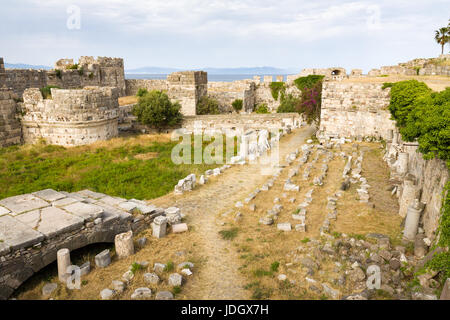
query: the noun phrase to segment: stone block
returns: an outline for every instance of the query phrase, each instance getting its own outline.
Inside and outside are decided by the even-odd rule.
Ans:
[[[30,247],[44,240],[45,236],[39,232],[33,229],[27,225],[8,215],[0,216],[0,239],[4,241],[0,244],[3,244],[5,248],[7,246],[12,250],[18,250],[18,249]]]
[[[166,232],[168,219],[166,217],[162,216],[158,216],[153,220],[152,227],[152,233],[153,237],[160,238],[162,238],[166,236]]]
[[[0,205],[10,210],[12,215],[17,215],[25,212],[34,210],[46,207],[50,205],[49,203],[31,194],[23,194],[25,195],[20,195],[4,199],[0,201]]]
[[[110,251],[107,249],[103,251],[95,256],[95,260],[96,266],[100,268],[104,268],[110,265],[111,262]]]
[[[152,293],[151,289],[143,287],[144,288],[137,288],[133,293],[131,296],[131,299],[134,300],[146,300],[151,299]]]
[[[183,224],[176,224],[172,225],[172,232],[175,233],[181,233],[186,232],[188,231],[188,227],[186,223],[181,223]]]
[[[47,189],[32,193],[34,195],[46,201],[51,202],[53,202],[64,198],[67,197],[63,194],[51,189]]]
[[[98,218],[101,217],[104,211],[101,207],[96,205],[83,203],[81,202],[77,202],[64,207],[62,208],[65,210],[70,213],[80,217],[84,219],[84,221],[93,221]]]
[[[168,285],[172,287],[181,286],[182,284],[183,278],[180,274],[176,273],[174,273],[170,275],[168,279]]]
[[[45,235],[48,240],[62,234],[80,229],[84,226],[84,220],[77,216],[70,214],[63,210],[56,207],[47,207],[45,208],[24,213],[16,217],[16,219],[24,223],[35,230],[36,230]]]

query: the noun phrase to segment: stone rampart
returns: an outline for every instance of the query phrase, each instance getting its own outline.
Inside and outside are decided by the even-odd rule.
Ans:
[[[89,144],[99,140],[106,140],[118,135],[118,126],[119,108],[118,101],[119,89],[110,87],[87,87],[79,90],[59,89],[51,89],[52,99],[43,99],[40,89],[28,89],[24,92],[23,115],[22,120],[23,136],[26,143],[33,143],[43,138],[49,143],[59,145],[68,146]]]
[[[380,138],[387,140],[391,135],[395,125],[387,108],[390,101],[390,89],[382,89],[383,84],[342,82],[323,82],[321,120],[319,134],[326,137],[366,137],[370,136]]]
[[[98,57],[97,59],[90,57],[81,57],[76,65],[72,59],[62,59],[56,62],[53,70],[12,69],[6,69],[6,86],[14,91],[20,97],[27,88],[42,88],[49,85],[67,89],[78,89],[87,86],[118,87],[120,97],[124,95],[126,90],[123,59],[119,58]]]

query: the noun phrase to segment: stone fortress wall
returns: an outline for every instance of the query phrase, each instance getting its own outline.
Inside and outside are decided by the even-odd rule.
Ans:
[[[391,132],[395,127],[395,123],[390,119],[391,115],[387,108],[390,102],[390,89],[382,89],[383,84],[342,82],[324,82],[322,92],[321,120],[318,134],[327,137],[337,137],[341,136],[365,138],[363,137],[373,136],[387,140]]]
[[[450,54],[443,54],[437,58],[423,59],[414,59],[410,61],[404,63],[400,63],[396,66],[384,66],[379,69],[372,69],[368,74],[369,76],[392,75],[407,75],[411,76],[418,75],[426,75],[428,76],[433,75],[450,76],[450,65],[443,65],[442,62],[450,61]]]
[[[39,89],[26,89],[23,95],[24,102],[22,108],[24,114],[22,118],[23,138],[26,143],[34,143],[43,137],[48,143],[66,146],[81,145],[92,143],[99,140],[105,140],[118,136],[118,127],[119,107],[118,103],[119,89],[110,87],[86,87],[82,89],[72,90],[51,88],[52,99],[44,99]]]
[[[5,87],[6,79],[6,75],[3,58],[0,58],[0,147],[12,145],[20,143],[22,134],[21,129],[20,121],[18,120],[17,107],[16,101],[14,99],[15,95],[12,91]]]
[[[67,69],[75,64],[73,59],[62,59],[57,61],[53,70],[11,69],[6,69],[6,86],[12,89],[20,97],[27,88],[42,88],[49,85],[56,86],[66,89],[79,89],[88,86],[117,87],[121,96],[125,95],[125,79],[123,59],[119,58],[98,57],[96,60],[92,57],[82,56],[78,62],[78,69]]]

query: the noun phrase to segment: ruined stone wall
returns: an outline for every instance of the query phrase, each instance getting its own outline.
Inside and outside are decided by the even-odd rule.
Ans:
[[[239,99],[243,99],[243,111],[248,112],[252,112],[254,108],[255,104],[256,94],[255,92],[256,88],[255,81],[251,80],[238,80],[240,81],[228,82],[208,82],[208,96],[213,98],[218,101],[221,112],[226,113],[230,113],[233,111],[232,104],[234,100]]]
[[[56,62],[54,70],[10,69],[6,69],[6,86],[12,89],[17,95],[22,96],[23,92],[28,88],[42,88],[49,85],[67,89],[78,89],[87,86],[118,87],[120,96],[124,96],[126,91],[123,59],[117,58],[98,57],[98,60],[91,57],[81,57],[78,63],[78,69],[74,70],[67,68],[75,64],[73,59],[62,59]]]
[[[151,79],[127,79],[125,80],[126,88],[126,96],[135,96],[137,93],[139,89],[146,89],[149,91],[155,90],[167,92],[168,90],[168,84],[167,80]]]
[[[371,136],[387,140],[391,136],[392,131],[395,127],[395,123],[390,119],[391,115],[387,108],[390,101],[390,89],[382,90],[383,84],[363,83],[323,82],[321,119],[319,135],[327,137],[364,137]]]
[[[271,81],[265,81],[257,86],[255,93],[255,102],[256,106],[262,104],[267,104],[269,111],[276,112],[281,103],[281,95],[280,93],[277,100],[273,99],[272,92],[270,85]],[[287,94],[291,94],[295,96],[300,97],[302,92],[291,82],[285,82],[286,89],[285,92]]]
[[[439,63],[448,60],[448,55],[442,55],[437,58],[430,58],[426,59],[424,58],[414,59],[410,61],[399,64],[395,66],[384,66],[379,69],[372,69],[368,74],[369,76],[392,75],[405,75],[409,76],[420,75],[433,75],[450,76],[450,66],[446,65],[442,65]]]
[[[287,76],[287,82],[291,82],[300,77],[303,77],[311,75],[321,75],[325,76],[324,80],[337,80],[335,81],[341,80],[347,78],[346,69],[339,67],[335,67],[333,68],[313,68],[303,69],[299,74]]]
[[[207,73],[202,71],[186,71],[182,72],[176,72],[169,75],[167,79],[169,87],[168,90],[168,96],[173,100],[179,101],[182,107],[181,110],[182,114],[186,116],[196,115],[196,106],[200,98],[207,95],[208,84]]]
[[[16,98],[14,92],[5,87],[6,81],[6,74],[4,66],[4,62],[2,58],[0,58],[0,147],[2,147],[20,143],[22,139],[21,137],[22,135],[20,123],[18,117],[17,108],[17,104],[14,99]]]
[[[292,128],[301,126],[304,122],[300,115],[297,113],[276,113],[272,114],[238,114],[216,115],[199,115],[191,117],[185,117],[183,121],[182,127],[192,132],[197,124],[201,124],[201,128],[206,130],[211,129],[221,130],[234,129],[248,130],[249,129],[281,129],[290,127]]]
[[[0,88],[0,147],[2,147],[16,144],[20,144],[22,139],[22,134],[20,122],[18,118],[17,105],[14,99],[15,94],[11,91],[5,88]]]
[[[396,194],[399,200],[400,209],[399,213],[402,217],[406,217],[407,213],[407,209],[416,198],[425,205],[421,218],[421,224],[427,237],[432,240],[436,238],[436,232],[439,225],[443,196],[443,192],[446,184],[449,179],[449,173],[445,161],[437,159],[424,160],[422,154],[418,150],[418,144],[406,142],[402,141],[397,128],[393,131],[393,139],[388,142],[386,147],[387,151],[384,157],[391,169],[391,179],[396,185]]]
[[[23,111],[25,114],[22,119],[23,138],[26,143],[33,143],[42,138],[46,139],[48,143],[66,146],[89,144],[99,140],[106,140],[118,135],[118,118],[119,108],[118,103],[119,89],[108,87],[87,87],[79,90],[59,89],[52,89],[52,99],[43,99],[40,89],[27,89],[24,93]]]

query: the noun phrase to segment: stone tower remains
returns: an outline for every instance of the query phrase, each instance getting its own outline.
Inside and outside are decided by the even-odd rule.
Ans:
[[[192,116],[196,115],[196,106],[201,97],[206,96],[208,84],[207,77],[207,73],[203,71],[185,71],[183,72],[176,72],[171,74],[167,77],[168,85],[168,96],[173,100],[178,100],[182,107],[181,111],[184,116]]]

